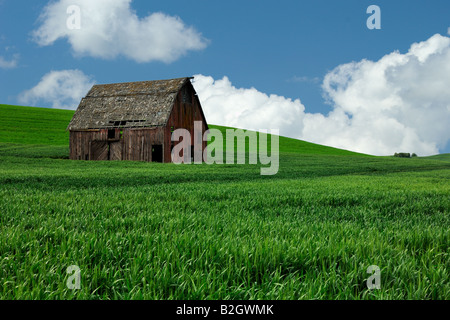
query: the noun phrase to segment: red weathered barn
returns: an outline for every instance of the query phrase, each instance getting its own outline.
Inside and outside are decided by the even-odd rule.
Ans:
[[[164,162],[171,162],[171,151],[175,142],[171,141],[172,131],[181,128],[187,129],[191,134],[191,145],[194,146],[194,121],[202,121],[202,134],[209,129],[198,98],[189,78],[112,84],[94,85],[88,93],[86,97],[82,99],[67,129],[70,131],[70,159],[77,160],[126,160]],[[202,150],[206,149],[206,142],[202,142]]]

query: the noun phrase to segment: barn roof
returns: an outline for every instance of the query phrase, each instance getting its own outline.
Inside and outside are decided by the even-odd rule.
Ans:
[[[189,77],[175,79],[111,84],[94,85],[88,93],[81,101],[67,129],[72,130],[100,129],[104,128],[121,127],[147,127],[164,126],[167,122],[177,95],[184,85],[189,81]]]

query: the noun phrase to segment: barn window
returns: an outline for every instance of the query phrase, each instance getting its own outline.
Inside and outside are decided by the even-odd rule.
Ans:
[[[190,91],[186,85],[184,88],[183,86],[182,93],[183,103],[190,104],[192,104],[192,96]]]
[[[108,132],[108,139],[115,139],[116,134],[116,130],[114,129],[109,129]]]

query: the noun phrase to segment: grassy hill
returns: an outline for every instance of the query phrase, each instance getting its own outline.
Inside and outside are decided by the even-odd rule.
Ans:
[[[434,160],[449,161],[450,161],[450,153],[446,153],[448,154],[442,154],[426,157],[426,158]]]
[[[0,106],[0,299],[450,299],[448,260],[450,191],[450,163],[441,159],[373,157],[280,137],[280,169],[275,176],[260,176],[260,165],[183,165],[136,162],[96,162],[68,160],[67,134],[65,130],[73,112],[48,109]],[[81,268],[81,290],[73,291],[66,287],[67,267],[75,264]],[[372,264],[381,268],[381,290],[367,290],[367,269]]]
[[[69,135],[66,129],[75,111],[44,108],[28,107],[5,105],[0,105],[0,142],[41,145],[68,145]],[[280,152],[287,152],[303,154],[323,154],[346,155],[360,155],[358,153],[315,144],[285,137],[280,137]],[[219,129],[225,135],[226,129],[235,129],[227,127],[210,125],[211,129]]]
[[[0,105],[0,142],[28,144],[61,145],[68,145],[69,134],[66,129],[75,111],[44,108],[27,107],[4,105]]]

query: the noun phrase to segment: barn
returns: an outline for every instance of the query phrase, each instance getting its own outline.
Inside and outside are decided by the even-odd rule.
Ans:
[[[171,163],[171,152],[176,142],[171,141],[172,131],[181,128],[187,129],[191,134],[191,145],[194,146],[194,121],[200,121],[202,125],[202,136],[208,127],[199,99],[191,82],[191,77],[174,79],[98,85],[94,85],[88,93],[81,101],[67,129],[70,133],[70,160],[127,160]],[[201,142],[202,151],[206,149],[206,142]],[[198,150],[192,149],[192,154]]]

